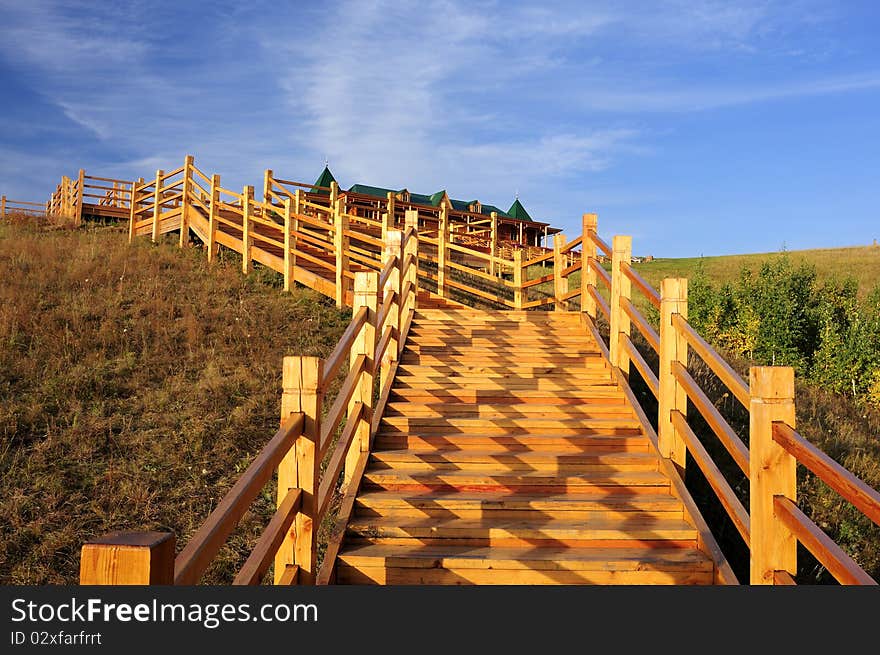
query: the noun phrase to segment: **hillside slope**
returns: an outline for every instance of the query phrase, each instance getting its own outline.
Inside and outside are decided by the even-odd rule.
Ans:
[[[282,294],[274,273],[256,272],[245,278],[234,260],[221,261],[209,267],[200,248],[181,252],[171,245],[154,246],[144,240],[129,247],[124,232],[111,228],[77,231],[38,232],[25,226],[0,226],[0,466],[0,584],[76,583],[82,542],[113,529],[172,529],[183,544],[278,427],[282,356],[296,354],[327,356],[351,317],[308,289]],[[275,506],[270,484],[204,581],[226,580],[249,540],[253,542]]]

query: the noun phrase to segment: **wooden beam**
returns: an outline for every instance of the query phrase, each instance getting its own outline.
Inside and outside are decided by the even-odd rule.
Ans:
[[[161,194],[160,192],[162,179],[165,173],[160,169],[156,174],[154,194],[152,231],[151,238],[154,243],[158,241],[160,227],[159,223],[161,211]]]
[[[82,225],[82,215],[84,196],[85,172],[81,167],[78,172],[77,189],[77,198],[74,213],[74,222],[78,225]]]
[[[174,583],[175,534],[165,532],[114,532],[88,542],[81,548],[80,573],[80,585],[169,585]]]
[[[219,203],[220,193],[220,175],[214,174],[211,178],[211,182],[210,189],[211,197],[209,209],[207,255],[209,263],[213,261],[219,249],[216,238],[218,226]]]
[[[302,412],[305,417],[303,433],[278,467],[276,507],[281,507],[290,490],[297,488],[302,490],[301,508],[294,522],[293,529],[288,531],[275,556],[274,577],[275,583],[279,584],[287,567],[294,564],[300,567],[299,580],[304,584],[313,584],[316,572],[316,546],[318,526],[314,524],[317,500],[320,461],[317,455],[319,448],[322,394],[318,391],[322,377],[323,361],[316,357],[298,357],[283,358],[281,415],[283,422],[291,413]]]
[[[773,497],[780,496],[796,503],[796,459],[773,439],[773,421],[782,421],[795,428],[794,371],[792,367],[751,367],[750,372],[750,429],[749,433],[750,463],[750,487],[751,549],[750,584],[773,585],[775,571],[785,571],[795,577],[797,570],[796,552],[797,541],[790,529],[776,516]]]
[[[489,273],[494,276],[498,272],[495,259],[498,255],[498,216],[497,212],[490,212],[491,222],[490,251],[491,258],[489,262]]]
[[[450,237],[449,232],[448,207],[444,200],[440,207],[440,213],[438,225],[438,275],[437,280],[438,294],[442,297],[447,297],[446,281],[447,277],[447,264],[448,250],[447,246]]]
[[[254,187],[246,185],[243,189],[242,198],[242,272],[246,275],[250,273],[251,268],[253,239],[250,232],[250,221],[253,210],[254,192]]]
[[[687,342],[674,327],[672,317],[677,314],[687,319],[687,278],[667,278],[661,281],[660,344],[658,374],[659,387],[658,410],[658,446],[662,456],[673,461],[683,476],[686,459],[686,445],[672,421],[672,412],[677,411],[685,418],[687,414],[687,391],[674,374],[674,363],[678,363],[686,369],[688,356]]]
[[[284,242],[283,265],[283,291],[290,292],[294,283],[294,257],[293,250],[295,246],[293,232],[294,228],[292,223],[291,206],[290,199],[285,197],[283,214],[284,224]]]
[[[272,192],[273,173],[273,169],[267,169],[264,171],[263,190],[263,202],[267,204],[272,204],[272,197],[271,190]]]
[[[345,293],[349,285],[347,276],[350,266],[350,260],[349,256],[350,240],[346,233],[349,229],[349,221],[348,214],[343,211],[341,198],[333,205],[334,213],[334,247],[336,260],[335,273],[336,295],[336,305],[340,308],[345,307]]]
[[[398,230],[391,230],[386,234],[383,255],[383,265],[391,261],[395,261],[382,290],[383,304],[389,295],[394,294],[395,298],[389,310],[383,325],[376,325],[376,337],[381,337],[385,329],[385,325],[392,326],[392,334],[388,345],[382,356],[380,367],[380,390],[384,387],[393,364],[397,359],[399,348],[399,342],[401,295],[401,281],[400,268],[402,260],[402,232]]]
[[[182,248],[186,246],[188,242],[189,232],[189,222],[188,209],[190,205],[189,197],[191,192],[192,172],[192,167],[194,162],[194,158],[191,154],[185,157],[183,172],[181,217],[181,224],[179,238],[179,247]]]
[[[513,250],[513,279],[514,301],[514,308],[518,310],[522,310],[525,300],[526,291],[523,285],[523,275],[524,271],[523,262],[523,252],[519,249]]]
[[[564,256],[562,251],[566,243],[566,238],[563,233],[559,233],[554,236],[553,246],[554,254],[553,260],[554,264],[553,274],[554,288],[554,298],[555,302],[554,307],[556,311],[566,311],[568,303],[562,299],[568,291],[568,279],[563,277],[563,270],[565,266]]]
[[[408,283],[411,290],[404,299],[402,296],[402,309],[400,315],[401,328],[400,335],[400,346],[405,335],[402,331],[403,323],[410,311],[415,311],[417,307],[419,236],[419,217],[418,210],[407,210],[405,214],[405,234],[410,232],[410,236],[403,247],[403,260],[401,264],[401,270],[403,274],[401,281],[401,292]],[[407,262],[411,262],[409,267],[404,271]]]

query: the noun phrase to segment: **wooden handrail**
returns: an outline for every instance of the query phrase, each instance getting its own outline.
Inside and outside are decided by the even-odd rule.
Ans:
[[[876,581],[872,578],[826,534],[789,499],[783,496],[774,496],[773,507],[775,515],[838,581],[846,585],[877,585]]]
[[[351,445],[359,423],[365,412],[365,405],[361,402],[356,402],[354,411],[350,412],[342,433],[337,441],[334,451],[323,474],[318,494],[318,508],[316,514],[316,522],[319,523],[325,514],[332,497],[333,491],[346,460],[346,456]]]
[[[599,237],[597,233],[591,231],[587,235],[590,239],[609,259],[612,255],[612,248],[605,242]]]
[[[880,493],[868,485],[804,438],[786,423],[773,422],[773,440],[780,445],[820,479],[858,509],[876,524],[880,526]]]
[[[347,361],[354,340],[364,324],[367,320],[368,314],[367,308],[363,307],[354,315],[349,325],[343,333],[330,356],[325,360],[324,373],[324,378],[321,382],[321,388],[326,389],[329,384],[335,377],[343,363]]]
[[[610,308],[608,304],[598,291],[596,287],[592,285],[588,285],[588,291],[595,301],[598,308],[600,309],[607,319],[610,319],[611,313]]]
[[[246,561],[233,581],[232,585],[254,585],[259,584],[271,565],[275,555],[302,504],[302,490],[298,488],[289,490],[282,503],[278,508]]]
[[[671,414],[672,422],[676,429],[684,440],[694,460],[698,465],[746,544],[750,545],[750,518],[745,508],[703,445],[688,424],[685,416],[679,411],[673,410]]]
[[[688,397],[703,417],[747,478],[750,476],[749,452],[747,447],[712,403],[687,370],[680,362],[673,362],[672,371],[674,377],[685,390]]]
[[[621,268],[623,272],[639,289],[647,299],[655,308],[660,309],[661,301],[659,292],[655,289],[639,274],[635,271],[629,263],[623,263]]]
[[[656,375],[647,363],[642,355],[635,346],[629,335],[623,335],[623,345],[631,359],[655,398],[659,398],[659,381]]]
[[[596,259],[590,259],[589,264],[597,274],[599,279],[605,284],[606,288],[610,291],[612,284],[611,277],[607,271],[602,267]]]
[[[297,412],[289,417],[205,521],[175,560],[174,584],[187,585],[196,584],[249,506],[272,476],[275,469],[290,449],[296,439],[302,432],[304,425],[304,415]]]
[[[333,404],[322,421],[321,428],[319,455],[322,459],[330,444],[333,434],[341,422],[347,410],[349,403],[360,382],[361,374],[366,368],[368,358],[363,354],[359,354],[356,359],[337,395]]]
[[[720,379],[740,402],[748,409],[750,401],[749,388],[745,381],[732,368],[694,329],[681,315],[675,314],[672,318],[673,327],[682,335],[691,347]]]
[[[637,310],[629,298],[621,298],[621,307],[626,313],[655,352],[659,354],[660,348],[660,337],[641,312]]]

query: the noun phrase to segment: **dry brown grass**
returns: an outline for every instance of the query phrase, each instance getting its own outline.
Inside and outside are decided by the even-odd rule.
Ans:
[[[263,270],[243,278],[233,258],[208,267],[201,249],[178,250],[170,244],[154,246],[142,240],[129,247],[122,231],[114,228],[47,231],[27,222],[0,226],[0,480],[0,584],[76,583],[81,543],[116,528],[174,530],[183,545],[278,427],[281,356],[293,354],[327,356],[351,317],[308,289],[282,294],[275,273]],[[233,568],[256,538],[275,502],[270,482],[205,580],[228,580]]]

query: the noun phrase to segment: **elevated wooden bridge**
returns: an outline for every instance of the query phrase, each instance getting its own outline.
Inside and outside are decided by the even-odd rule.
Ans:
[[[81,583],[196,584],[250,505],[267,483],[277,487],[277,511],[232,584],[260,584],[270,571],[276,584],[791,584],[797,571],[796,548],[800,542],[843,584],[876,583],[797,507],[796,466],[803,465],[880,525],[880,495],[796,433],[793,370],[783,367],[754,367],[747,383],[687,322],[687,280],[667,278],[657,292],[631,266],[631,238],[617,235],[610,246],[598,236],[596,215],[584,214],[582,233],[570,241],[558,234],[550,250],[513,249],[507,259],[492,245],[486,253],[458,242],[448,206],[426,219],[414,208],[377,204],[373,213],[347,208],[335,188],[321,189],[265,176],[262,201],[247,187],[239,194],[220,186],[219,176],[202,174],[189,156],[180,169],[135,182],[115,197],[82,211],[127,213],[130,239],[176,233],[181,247],[200,243],[210,261],[222,247],[240,254],[245,273],[257,262],[283,274],[286,289],[299,282],[353,308],[351,323],[330,358],[284,357],[280,428],[180,553],[171,533],[115,533],[82,546]],[[749,580],[738,580],[682,479],[686,465],[698,465],[751,554]],[[741,438],[688,371],[689,359],[700,358],[750,414],[749,432]],[[336,497],[341,499],[333,533],[319,563],[315,532]],[[656,398],[659,409],[649,415],[629,386],[636,377]],[[723,471],[709,454],[723,446],[737,468]],[[712,433],[697,438],[688,411],[699,413]],[[347,376],[334,397],[327,391],[345,369]],[[76,194],[60,204],[86,197],[81,173]],[[734,487],[748,488],[748,507]]]

